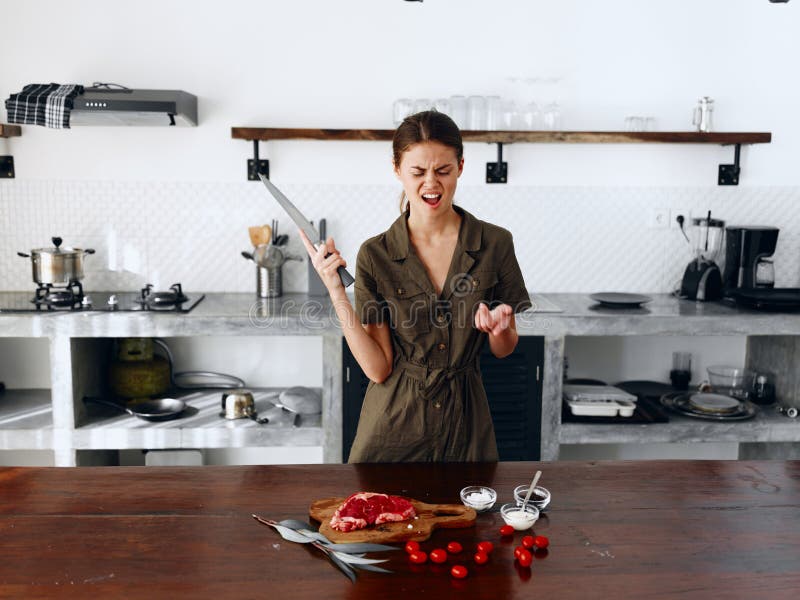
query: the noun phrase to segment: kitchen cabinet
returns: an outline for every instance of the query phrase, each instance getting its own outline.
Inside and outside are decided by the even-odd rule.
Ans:
[[[49,450],[57,467],[98,463],[94,458],[118,450],[276,448],[322,448],[323,461],[339,462],[341,454],[341,414],[330,409],[335,395],[338,399],[341,382],[340,369],[321,368],[322,385],[309,385],[322,396],[323,414],[300,417],[297,427],[283,422],[261,425],[247,419],[228,421],[219,416],[222,390],[180,391],[191,410],[184,418],[154,423],[82,403],[83,396],[101,396],[107,393],[107,376],[113,337],[159,337],[177,340],[191,338],[195,344],[215,343],[211,336],[228,336],[234,344],[237,338],[248,337],[264,350],[263,361],[279,348],[282,336],[314,336],[322,339],[315,353],[303,358],[315,365],[341,364],[340,339],[327,319],[306,328],[297,297],[289,294],[276,301],[255,302],[251,294],[209,296],[194,312],[185,314],[87,313],[64,311],[0,314],[0,348],[13,354],[29,338],[42,339],[41,362],[46,365],[48,389],[18,389],[10,385],[0,396],[0,451]],[[257,407],[265,405],[265,395],[282,391],[283,387],[254,387]],[[322,357],[326,352],[335,355],[329,360]],[[275,316],[270,326],[263,325]]]
[[[343,441],[344,354],[342,336],[327,300],[295,293],[257,304],[252,294],[209,294],[197,307],[187,314],[46,312],[17,314],[0,312],[0,336],[5,354],[12,354],[23,340],[35,339],[41,344],[33,351],[47,370],[42,382],[23,390],[10,386],[0,401],[0,450],[51,450],[56,466],[80,465],[82,454],[116,449],[145,448],[251,447],[274,444],[286,447],[322,447],[324,462],[335,463],[342,461]],[[774,365],[777,397],[800,407],[800,319],[797,315],[766,313],[715,303],[698,303],[657,294],[645,308],[633,310],[598,310],[584,294],[555,294],[531,298],[538,309],[518,314],[516,322],[523,350],[531,343],[530,357],[525,359],[527,373],[540,369],[526,406],[540,408],[540,451],[542,460],[557,460],[561,443],[739,442],[740,456],[768,457],[772,448],[800,442],[800,422],[764,409],[753,420],[734,423],[713,423],[678,417],[667,423],[636,426],[567,424],[561,422],[562,385],[565,345],[571,337],[693,336],[729,336],[745,347],[746,363],[757,368]],[[82,396],[99,393],[111,338],[134,337],[190,338],[201,344],[212,336],[263,339],[264,348],[280,348],[271,341],[287,336],[319,339],[318,351],[301,359],[321,367],[322,414],[318,423],[309,422],[293,430],[255,431],[251,425],[239,427],[220,419],[215,426],[183,427],[180,420],[131,428],[119,427],[119,417],[94,418],[83,408]],[[17,418],[16,405],[31,413],[29,420]],[[529,443],[536,446],[535,432],[527,432]],[[212,397],[196,399],[213,407]],[[504,359],[497,364],[509,367],[515,363]],[[559,312],[543,312],[554,306]]]
[[[494,425],[500,461],[540,460],[542,373],[544,369],[544,343],[541,337],[527,336],[521,337],[514,352],[503,359],[496,359],[485,343],[481,356],[481,373]],[[369,381],[350,352],[346,342],[342,338],[343,393],[342,402],[343,430],[342,435],[342,457],[346,462],[355,436],[365,392]]]

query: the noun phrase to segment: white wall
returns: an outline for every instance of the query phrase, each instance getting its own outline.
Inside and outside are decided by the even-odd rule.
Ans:
[[[716,185],[717,164],[731,162],[733,149],[713,146],[516,144],[506,148],[511,182],[492,186],[482,182],[485,161],[496,159],[494,146],[469,143],[458,201],[477,215],[512,229],[528,286],[535,291],[670,291],[690,255],[677,230],[649,228],[654,210],[714,215],[735,224],[772,224],[782,227],[775,267],[779,286],[800,283],[800,224],[797,158],[800,153],[800,87],[786,67],[800,50],[797,3],[773,5],[766,0],[551,2],[443,0],[409,3],[400,0],[173,2],[148,0],[132,3],[31,1],[4,3],[0,56],[0,97],[5,98],[29,82],[119,82],[133,87],[180,88],[199,95],[199,128],[77,128],[66,131],[27,126],[20,138],[0,140],[0,152],[15,156],[17,179],[0,181],[0,290],[29,289],[29,267],[14,252],[46,245],[55,233],[77,246],[97,248],[99,254],[87,261],[87,289],[131,288],[151,281],[165,286],[180,279],[192,290],[253,291],[254,271],[238,254],[247,244],[246,227],[278,217],[288,233],[286,217],[244,173],[252,145],[229,137],[231,126],[388,127],[394,98],[496,93],[519,100],[560,101],[567,129],[621,129],[626,114],[654,115],[661,130],[687,130],[697,97],[710,94],[717,100],[716,123],[718,130],[773,131],[774,143],[743,148],[741,186],[721,188]],[[262,144],[262,156],[270,157],[272,178],[315,218],[327,215],[330,229],[351,263],[362,240],[386,228],[397,215],[395,197],[400,189],[389,168],[389,143],[284,141]],[[285,267],[284,288],[306,290],[305,266],[293,262]],[[303,252],[294,234],[289,249]]]
[[[51,0],[22,2],[3,2],[3,34],[0,40],[0,96],[5,97],[33,81],[75,82],[112,81],[134,87],[181,88],[200,96],[200,128],[180,130],[82,128],[67,132],[28,127],[21,139],[3,143],[14,152],[19,179],[99,179],[153,181],[241,181],[249,144],[230,139],[230,126],[391,127],[390,107],[394,98],[497,93],[522,100],[558,100],[564,105],[566,129],[616,129],[628,114],[654,115],[663,130],[690,129],[690,112],[698,96],[709,95],[717,100],[716,123],[719,130],[774,131],[774,144],[745,149],[743,185],[797,184],[794,158],[800,149],[797,83],[787,67],[800,50],[797,4],[773,5],[766,0],[542,1],[500,0],[428,0],[423,3],[365,0],[237,0],[214,2],[141,0],[122,4],[90,0],[68,3]],[[529,146],[510,147],[513,175],[510,185],[617,184],[714,185],[716,163],[730,159],[731,151],[714,148]],[[391,183],[387,144],[284,142],[269,149],[274,179],[282,183]],[[491,146],[470,146],[464,183],[481,183],[484,161],[494,153]],[[526,84],[520,79],[560,77],[558,84]]]

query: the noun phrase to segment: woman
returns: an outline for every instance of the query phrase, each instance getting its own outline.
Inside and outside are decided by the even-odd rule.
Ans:
[[[507,230],[481,221],[453,204],[457,181],[463,170],[463,148],[460,131],[448,115],[429,110],[408,117],[396,130],[393,141],[393,167],[404,189],[400,216],[387,231],[364,242],[357,256],[354,310],[335,270],[346,264],[331,239],[317,249],[303,236],[313,263],[330,294],[351,352],[371,381],[367,389],[349,462],[450,461],[496,461],[498,457],[493,427],[479,368],[480,349],[487,338],[492,352],[497,358],[509,355],[518,343],[513,314],[531,306],[514,252],[511,234]]]

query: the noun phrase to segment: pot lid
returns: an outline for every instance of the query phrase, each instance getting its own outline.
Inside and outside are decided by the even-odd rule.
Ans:
[[[52,240],[54,247],[46,248],[38,248],[33,250],[32,252],[42,254],[64,254],[77,253],[82,251],[79,249],[69,247],[61,248],[62,238],[58,237],[53,237]]]

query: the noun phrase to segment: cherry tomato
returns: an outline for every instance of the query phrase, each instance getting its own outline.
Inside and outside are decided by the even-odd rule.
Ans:
[[[414,564],[422,564],[426,562],[428,558],[427,554],[423,551],[415,551],[409,554],[409,558],[410,562]]]
[[[418,542],[414,541],[410,541],[406,543],[405,547],[405,551],[409,554],[410,554],[419,550],[420,546]]]
[[[532,560],[532,555],[528,550],[522,549],[519,555],[518,560],[519,564],[523,567],[530,567]]]
[[[451,568],[451,575],[458,579],[463,579],[468,575],[468,571],[466,567],[462,565],[456,565]]]
[[[493,543],[489,541],[483,541],[477,544],[477,549],[478,551],[488,555],[490,553],[491,553],[494,547]]]
[[[515,559],[518,559],[522,551],[526,551],[524,547],[522,546],[517,546],[514,550],[514,555]]]
[[[534,544],[536,548],[543,549],[549,547],[549,539],[545,536],[536,536],[534,539]]]
[[[456,554],[460,553],[463,549],[462,545],[460,543],[456,542],[451,542],[447,544],[447,551],[452,554]]]
[[[431,551],[429,557],[432,562],[440,564],[446,562],[447,558],[447,553],[442,549],[436,549]]]
[[[501,527],[499,531],[502,536],[509,536],[513,535],[514,531],[514,528],[510,525],[505,525]]]
[[[483,552],[479,551],[474,555],[474,559],[475,563],[481,565],[486,563],[489,559],[488,555]]]
[[[529,536],[524,536],[521,541],[523,547],[527,549],[531,549],[534,545],[534,541],[535,541],[533,536],[527,535]]]

